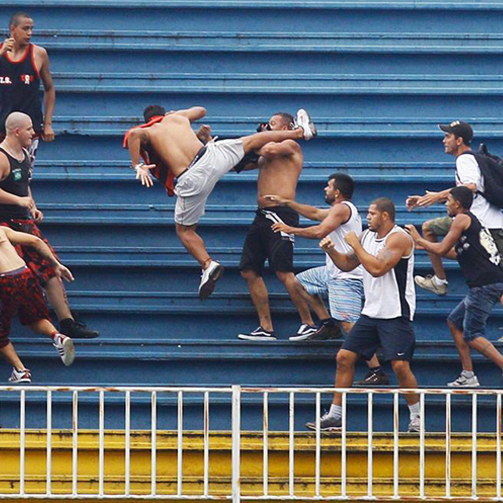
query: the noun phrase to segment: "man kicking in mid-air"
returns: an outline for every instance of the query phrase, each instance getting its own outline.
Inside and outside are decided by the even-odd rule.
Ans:
[[[213,291],[217,280],[221,277],[224,269],[222,265],[211,259],[201,237],[196,233],[197,223],[204,214],[206,202],[216,183],[229,171],[240,162],[247,153],[258,150],[268,143],[302,139],[308,140],[316,135],[316,130],[307,112],[301,108],[297,113],[297,127],[293,130],[266,131],[237,139],[217,141],[203,145],[192,129],[191,124],[207,115],[205,108],[196,106],[186,110],[174,111],[150,121],[148,127],[134,128],[128,132],[125,143],[129,149],[132,166],[141,182],[146,187],[154,186],[149,170],[158,169],[161,163],[164,171],[163,179],[167,179],[167,171],[177,179],[174,191],[177,197],[175,212],[176,232],[183,245],[202,266],[202,276],[199,288],[199,299],[206,299]],[[142,156],[147,164],[140,161]],[[155,105],[151,109],[155,115]],[[155,159],[155,164],[149,164]]]

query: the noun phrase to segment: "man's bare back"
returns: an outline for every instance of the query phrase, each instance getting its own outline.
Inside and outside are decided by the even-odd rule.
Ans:
[[[203,146],[192,129],[190,120],[184,115],[177,113],[172,113],[165,116],[161,122],[155,124],[144,130],[148,132],[148,141],[145,146],[147,149],[152,148],[160,159],[173,173],[175,177],[187,168],[198,152]]]
[[[285,150],[283,151],[284,155],[279,151],[269,153],[267,150],[268,144],[263,149],[264,155],[260,156],[259,163],[258,192],[258,207],[263,208],[277,206],[277,203],[270,201],[264,197],[268,194],[276,194],[288,199],[295,200],[296,188],[297,184],[303,165],[303,155],[300,146],[292,140],[287,140],[279,144],[275,144],[279,147],[283,146]]]

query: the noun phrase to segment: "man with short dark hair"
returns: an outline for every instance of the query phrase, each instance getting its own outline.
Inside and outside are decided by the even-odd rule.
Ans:
[[[257,163],[246,168],[259,167],[259,174],[257,183],[258,191],[257,199],[258,207],[255,218],[246,236],[239,268],[242,276],[246,282],[259,319],[259,327],[250,332],[240,333],[237,337],[242,340],[267,341],[276,340],[270,309],[267,287],[263,279],[264,262],[268,260],[270,268],[283,284],[298,311],[301,321],[297,334],[308,334],[316,331],[307,302],[297,288],[293,268],[294,234],[287,232],[274,232],[274,225],[278,223],[297,227],[299,217],[296,211],[289,207],[280,205],[266,196],[272,193],[277,194],[287,199],[294,199],[298,180],[303,167],[304,157],[300,146],[295,140],[286,140],[280,143],[268,143],[257,152],[260,156]],[[288,131],[293,129],[295,124],[293,116],[284,112],[278,112],[273,115],[264,127],[264,131]]]
[[[268,143],[280,143],[288,139],[310,139],[316,135],[316,130],[306,111],[301,108],[297,113],[297,127],[292,130],[268,131],[236,139],[210,142],[204,146],[192,129],[191,124],[206,115],[206,109],[199,106],[184,110],[172,111],[163,116],[154,118],[147,124],[131,129],[126,135],[124,144],[129,150],[131,158],[131,166],[136,172],[136,176],[145,187],[153,186],[150,169],[158,170],[167,177],[170,175],[176,179],[175,193],[177,197],[175,212],[175,222],[177,235],[188,252],[201,264],[202,272],[198,293],[201,300],[206,299],[213,291],[217,282],[223,273],[223,266],[211,258],[202,239],[196,231],[199,220],[204,215],[207,200],[217,182],[240,162],[247,153],[260,149]],[[148,165],[140,160],[147,158]]]
[[[359,238],[355,232],[350,232],[345,236],[345,240],[352,250],[348,253],[341,253],[328,236],[320,242],[320,247],[328,254],[338,268],[343,271],[350,271],[361,265],[363,269],[363,280],[365,303],[360,317],[347,337],[337,355],[336,388],[347,388],[353,385],[355,364],[361,355],[368,361],[374,356],[377,349],[382,348],[384,359],[389,360],[401,388],[417,388],[417,381],[410,368],[415,346],[415,337],[412,325],[416,302],[413,277],[414,257],[414,244],[410,236],[401,228],[395,224],[395,206],[389,198],[378,198],[370,204],[367,217],[369,227]],[[336,392],[329,411],[320,419],[320,429],[326,431],[340,430],[342,423],[342,396]],[[410,420],[408,431],[420,431],[419,398],[415,393],[404,395],[410,409]],[[305,427],[316,430],[316,423],[307,423]]]
[[[448,324],[460,355],[463,371],[453,382],[447,384],[452,387],[476,387],[480,385],[473,369],[470,348],[474,349],[496,364],[503,372],[503,357],[490,341],[485,338],[486,323],[492,307],[498,302],[503,294],[503,270],[500,265],[502,259],[491,233],[470,210],[474,199],[472,190],[464,185],[450,189],[446,204],[447,211],[453,222],[446,236],[440,243],[433,243],[420,236],[414,226],[408,224],[407,228],[415,242],[433,254],[457,259],[469,288],[468,294],[451,313],[448,318]]]
[[[483,195],[484,189],[484,178],[470,145],[473,137],[473,128],[465,122],[457,120],[447,125],[439,125],[440,129],[445,133],[443,141],[446,153],[456,157],[456,186],[463,185],[468,187],[474,194],[473,213],[490,231],[500,251],[503,252],[503,216],[500,209],[488,202]],[[438,295],[446,295],[448,284],[441,256],[429,252],[429,257],[433,267],[434,275],[425,277],[416,276],[415,281],[417,285]],[[424,238],[431,242],[436,242],[438,238],[447,234],[450,228],[452,221],[451,217],[445,216],[426,221],[422,225]],[[408,210],[418,207],[425,207],[446,201],[451,188],[438,192],[428,192],[423,196],[410,196],[406,202]]]
[[[54,132],[52,128],[52,119],[55,103],[55,90],[51,76],[49,58],[46,50],[42,47],[31,43],[34,23],[32,18],[24,12],[15,12],[9,22],[9,28],[10,36],[0,46],[0,143],[5,135],[5,121],[12,112],[22,112],[27,114],[32,120],[35,136],[29,150],[32,167],[34,165],[39,136],[46,142],[54,141]],[[40,85],[41,81],[44,89],[44,114],[42,110],[42,104],[40,98]]]

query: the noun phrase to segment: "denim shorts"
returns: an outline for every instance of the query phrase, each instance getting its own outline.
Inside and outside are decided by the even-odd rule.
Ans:
[[[485,335],[486,323],[493,306],[498,302],[503,294],[503,282],[483,286],[470,288],[466,296],[450,314],[447,321],[464,332],[464,341],[470,341]]]

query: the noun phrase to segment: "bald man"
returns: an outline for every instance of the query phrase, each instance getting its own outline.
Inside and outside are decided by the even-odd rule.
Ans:
[[[52,128],[52,119],[55,102],[55,91],[50,70],[49,58],[46,50],[42,47],[31,43],[34,24],[33,19],[24,12],[14,12],[9,21],[9,36],[0,46],[0,142],[4,139],[5,133],[4,123],[9,114],[15,111],[23,112],[31,117],[35,133],[35,137],[29,148],[32,165],[34,164],[39,136],[46,142],[54,141],[54,132]],[[42,82],[44,93],[44,114],[42,110],[42,105],[40,97],[40,86]]]
[[[0,225],[22,232],[36,236],[44,241],[53,254],[57,257],[47,241],[43,236],[36,224],[42,221],[43,215],[36,205],[30,188],[31,174],[31,166],[28,150],[34,136],[34,132],[32,122],[29,116],[20,112],[13,112],[7,118],[5,125],[7,134],[5,139],[0,145]],[[60,323],[60,331],[71,338],[93,338],[99,335],[98,331],[89,330],[81,323],[75,321],[68,305],[65,289],[62,282],[51,263],[34,248],[24,245],[19,245],[17,251],[38,279],[45,290],[49,301],[57,316]]]

